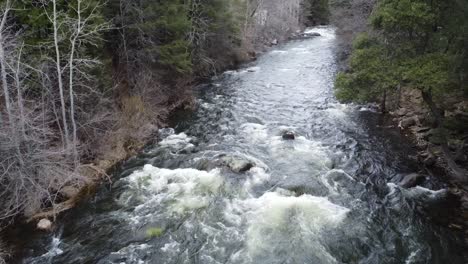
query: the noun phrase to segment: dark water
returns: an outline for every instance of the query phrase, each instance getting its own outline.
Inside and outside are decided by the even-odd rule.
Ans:
[[[408,156],[414,155],[410,145],[397,131],[378,127],[380,115],[357,107],[338,103],[333,96],[333,80],[336,69],[334,31],[330,28],[315,28],[323,36],[312,39],[292,42],[264,55],[249,68],[228,72],[214,79],[212,83],[198,87],[199,108],[195,113],[179,117],[175,130],[167,129],[161,131],[162,141],[126,163],[113,175],[114,183],[101,190],[95,198],[66,216],[61,226],[54,235],[34,236],[26,246],[23,263],[189,263],[195,264],[290,263],[464,263],[460,237],[436,222],[433,216],[441,212],[447,195],[442,183],[428,181],[424,187],[405,190],[394,185],[407,173],[416,172],[420,169]],[[284,131],[294,131],[297,140],[287,142],[280,137]],[[247,163],[255,166],[246,172],[234,172]]]

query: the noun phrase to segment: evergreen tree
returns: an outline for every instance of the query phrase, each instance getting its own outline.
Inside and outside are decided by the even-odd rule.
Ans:
[[[466,92],[466,79],[468,51],[468,3],[463,1],[421,0],[380,0],[370,20],[373,30],[371,36],[359,38],[356,42],[348,71],[339,74],[336,83],[337,98],[346,101],[374,101],[378,98],[385,98],[386,91],[393,91],[397,86],[417,88],[422,92],[423,98],[435,117],[440,132],[441,144],[446,154],[449,164],[451,159],[448,155],[446,133],[443,128],[444,124],[444,117],[441,103],[447,96],[459,96]],[[452,168],[461,177],[459,171],[452,161]]]

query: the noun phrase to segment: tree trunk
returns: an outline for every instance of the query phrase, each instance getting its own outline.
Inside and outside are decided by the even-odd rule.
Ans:
[[[74,83],[73,85],[74,77],[74,57],[76,48],[77,40],[81,33],[81,0],[77,0],[77,19],[76,26],[77,26],[75,34],[71,39],[71,48],[69,62],[69,89],[70,111],[70,118],[72,125],[72,145],[75,165],[77,166],[79,158],[77,148],[78,143],[77,140],[77,127],[75,119],[75,115],[74,94],[73,89]]]
[[[19,51],[16,70],[15,73],[15,80],[17,91],[17,99],[18,107],[20,111],[20,124],[23,140],[26,136],[25,125],[24,106],[22,94],[21,83],[20,78],[20,74],[21,68],[20,70],[22,51],[24,46],[23,42]]]
[[[384,114],[388,111],[386,111],[386,106],[387,92],[385,89],[382,96],[381,106],[381,110],[382,114]]]
[[[6,60],[6,56],[4,48],[4,41],[3,32],[5,28],[7,18],[10,7],[10,1],[8,0],[6,3],[5,8],[1,22],[0,27],[0,67],[2,84],[5,102],[5,105],[7,113],[7,120],[9,123],[12,122],[12,117],[9,92],[9,87],[7,78],[6,65],[7,65]]]
[[[66,108],[64,96],[64,90],[62,77],[61,58],[59,46],[58,31],[57,11],[57,7],[56,0],[52,0],[53,6],[53,16],[52,20],[53,26],[54,42],[56,57],[55,64],[56,62],[56,67],[60,98],[62,119],[63,127],[64,131],[65,147],[69,147],[69,140],[68,138],[69,134],[67,121]]]
[[[446,133],[443,127],[444,120],[444,116],[433,100],[431,91],[422,91],[423,99],[429,107],[435,119],[436,125],[440,132],[440,136],[442,141],[441,146],[447,164],[452,171],[455,180],[461,182],[466,182],[468,173],[457,165],[448,146],[447,138]]]

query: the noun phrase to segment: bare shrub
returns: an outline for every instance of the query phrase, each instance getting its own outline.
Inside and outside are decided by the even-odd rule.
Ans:
[[[0,163],[1,174],[0,179],[0,200],[2,204],[0,211],[0,220],[9,220],[20,213],[28,217],[47,207],[52,207],[57,203],[61,202],[60,191],[64,186],[81,186],[87,181],[76,172],[71,153],[72,149],[63,149],[58,142],[55,131],[50,128],[52,121],[48,112],[42,112],[42,108],[26,108],[27,115],[23,117],[25,121],[23,136],[19,137],[15,132],[20,130],[13,125],[0,127],[0,152],[2,156]],[[18,125],[19,122],[12,122]]]

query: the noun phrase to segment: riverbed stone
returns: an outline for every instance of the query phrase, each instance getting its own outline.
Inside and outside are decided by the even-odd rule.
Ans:
[[[399,116],[405,116],[408,112],[409,111],[405,108],[400,108],[398,109],[393,113]]]
[[[286,131],[288,132],[283,133],[282,138],[285,140],[295,140],[295,136],[294,132],[290,131]]]
[[[422,127],[416,127],[414,131],[417,133],[423,133],[428,131],[432,128],[424,126]]]
[[[255,163],[247,159],[243,159],[242,157],[232,156],[226,156],[221,159],[223,164],[229,168],[234,172],[239,173],[248,172],[251,168],[255,167]]]
[[[321,34],[317,32],[313,32],[309,33],[305,33],[304,36],[307,37],[316,37],[321,36]]]
[[[52,229],[52,222],[50,220],[46,219],[42,219],[38,222],[37,227],[38,229],[44,231],[51,231]]]
[[[425,166],[431,167],[435,165],[437,160],[436,156],[430,155],[424,159],[423,162]]]
[[[406,129],[412,126],[416,125],[416,123],[417,123],[415,118],[413,117],[408,117],[410,118],[406,118],[400,121],[399,126],[400,128],[405,129]]]
[[[400,181],[399,186],[403,187],[404,188],[411,188],[415,187],[419,185],[425,180],[425,176],[417,173],[410,173],[412,174],[408,174]]]
[[[78,188],[74,186],[64,186],[60,191],[61,194],[66,198],[71,198],[76,197],[79,193],[79,188]]]

